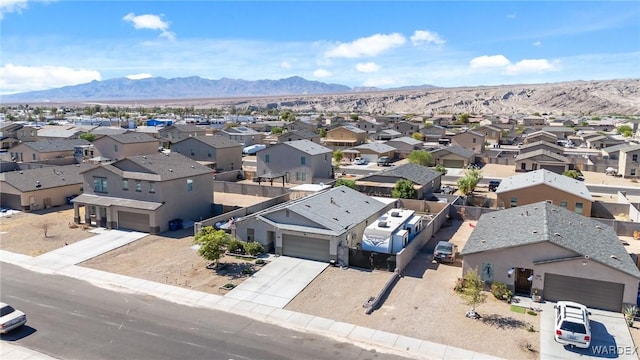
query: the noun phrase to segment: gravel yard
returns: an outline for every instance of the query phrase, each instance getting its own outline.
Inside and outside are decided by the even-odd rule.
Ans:
[[[29,213],[20,212],[0,217],[0,249],[31,256],[36,256],[95,235],[79,226],[72,225],[73,221],[73,208],[67,206],[53,208]]]
[[[497,300],[489,293],[486,302],[477,309],[483,318],[479,320],[467,319],[464,314],[470,309],[453,289],[456,279],[461,276],[461,264],[443,265],[431,262],[431,251],[422,251],[411,263],[380,308],[367,316],[362,305],[371,296],[375,296],[391,276],[390,272],[361,270],[353,268],[345,269],[329,267],[285,307],[287,309],[436,342],[510,359],[537,359],[537,352],[526,349],[527,343],[535,350],[539,350],[539,317],[511,311],[509,304]],[[462,247],[472,229],[467,222],[443,229],[436,235],[436,240],[450,240]],[[533,326],[533,332],[528,331],[529,326]]]

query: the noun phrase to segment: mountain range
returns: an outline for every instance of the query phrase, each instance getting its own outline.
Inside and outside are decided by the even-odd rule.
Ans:
[[[311,81],[297,76],[276,80],[262,80],[252,81],[224,78],[217,80],[206,79],[196,76],[180,78],[171,78],[155,77],[137,80],[125,78],[119,78],[100,81],[93,81],[88,83],[46,90],[26,92],[2,96],[0,100],[4,103],[26,102],[51,102],[94,101],[183,99],[206,98],[249,97],[313,94],[330,94],[381,90],[376,88],[351,88],[345,85],[329,84],[317,81]],[[426,85],[422,87],[428,88],[433,86]]]

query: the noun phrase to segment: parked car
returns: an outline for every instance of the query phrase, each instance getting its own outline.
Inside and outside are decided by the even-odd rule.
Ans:
[[[354,165],[364,165],[368,164],[368,160],[365,159],[360,157],[356,157],[353,162]]]
[[[390,164],[390,160],[388,156],[385,156],[378,158],[377,163],[378,166],[389,166]]]
[[[583,348],[589,348],[591,341],[591,331],[589,317],[591,315],[586,306],[575,302],[567,301],[559,301],[554,305],[555,313],[555,340],[564,345],[568,345]]]
[[[495,192],[500,184],[502,182],[499,180],[490,180],[488,190],[489,188],[489,191]]]
[[[455,262],[458,248],[455,244],[445,241],[439,241],[436,246],[434,250],[433,257],[437,262],[450,263]]]
[[[26,315],[21,311],[16,309],[9,305],[5,303],[0,302],[0,333],[4,334],[25,324],[27,321]]]

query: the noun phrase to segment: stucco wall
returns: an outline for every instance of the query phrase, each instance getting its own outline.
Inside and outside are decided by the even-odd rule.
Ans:
[[[575,212],[576,202],[580,202],[584,205],[582,215],[589,217],[591,214],[592,203],[588,200],[550,186],[545,184],[541,184],[521,189],[497,193],[498,207],[511,208],[511,197],[517,197],[517,206],[521,206],[547,200],[552,201],[553,204],[559,206],[560,201],[566,201],[568,210]],[[585,195],[588,195],[588,189],[587,192]]]

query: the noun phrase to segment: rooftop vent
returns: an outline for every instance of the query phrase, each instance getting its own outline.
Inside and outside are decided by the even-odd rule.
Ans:
[[[615,255],[610,255],[611,260],[612,259],[619,260],[619,258]]]
[[[393,217],[401,217],[400,212],[398,211],[394,211],[389,214]]]
[[[384,228],[388,227],[388,225],[386,221],[379,221],[378,223],[378,227]]]
[[[554,236],[561,237],[562,237],[561,234],[556,232],[555,234],[554,232]]]
[[[598,225],[597,225],[596,224],[596,229],[600,229],[601,231],[602,227]]]

